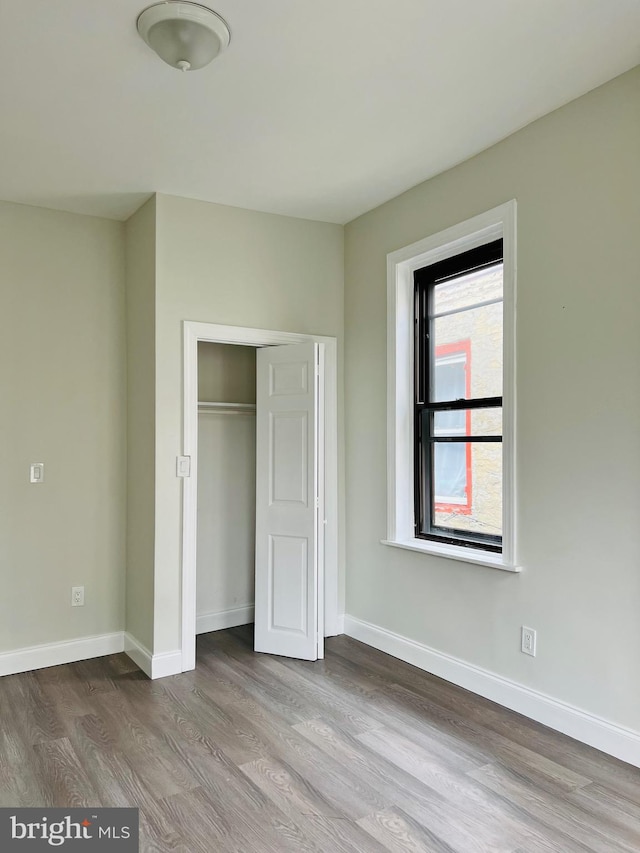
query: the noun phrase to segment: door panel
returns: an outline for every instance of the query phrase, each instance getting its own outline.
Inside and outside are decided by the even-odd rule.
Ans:
[[[270,506],[280,503],[298,503],[306,507],[308,503],[308,413],[303,411],[269,413],[270,453]]]
[[[308,563],[308,543],[305,538],[286,536],[270,536],[269,587],[271,594],[271,614],[270,629],[307,635],[307,583],[309,570]],[[277,591],[277,595],[272,594]]]
[[[322,431],[318,426],[321,407],[320,344],[308,343],[299,345],[261,348],[257,352],[256,474],[256,565],[255,650],[314,661],[319,656],[318,637],[324,627],[319,619],[321,570],[320,561],[323,530],[319,530],[321,489],[319,459]]]

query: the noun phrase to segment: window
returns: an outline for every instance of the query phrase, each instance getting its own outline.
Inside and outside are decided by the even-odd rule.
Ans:
[[[497,552],[502,550],[502,434],[503,241],[497,240],[414,271],[415,297],[415,423],[414,427],[415,535],[421,538]],[[472,377],[471,356],[476,366]],[[475,493],[471,481],[476,480]]]
[[[516,205],[515,200],[388,255],[388,308],[387,447],[388,469],[387,533],[384,544],[499,569],[517,572],[515,530],[515,296]]]

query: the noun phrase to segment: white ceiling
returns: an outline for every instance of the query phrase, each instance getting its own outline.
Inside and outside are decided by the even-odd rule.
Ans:
[[[0,0],[0,195],[2,199],[124,219],[153,191],[290,215],[342,223],[480,151],[528,123],[640,63],[640,0],[347,0],[212,0],[208,3],[226,19],[233,33],[229,50],[202,71],[181,74],[164,64],[137,35],[135,21],[146,0]]]

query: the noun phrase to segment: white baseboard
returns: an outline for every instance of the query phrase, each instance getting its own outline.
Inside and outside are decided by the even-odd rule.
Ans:
[[[170,652],[153,655],[152,662],[152,672],[150,678],[155,679],[170,676],[182,673],[182,654],[180,650],[175,650]]]
[[[344,632],[351,637],[508,708],[630,764],[640,767],[640,732],[625,728],[559,700],[417,642],[346,614]]]
[[[116,632],[108,634],[85,637],[74,640],[28,647],[0,654],[0,676],[10,675],[43,668],[124,652],[152,679],[173,675],[182,672],[182,653],[177,651],[154,655],[133,637],[128,633]]]
[[[151,679],[155,679],[182,673],[182,655],[180,650],[154,655],[141,643],[129,633],[124,634],[124,650],[128,657]]]
[[[339,635],[345,633],[345,619],[346,617],[344,613],[340,613],[342,614],[338,614],[337,621],[337,634]]]
[[[150,678],[152,670],[152,654],[144,645],[139,642],[130,634],[125,631],[124,638],[124,651],[131,660]]]
[[[85,637],[74,640],[28,647],[0,654],[0,676],[15,674],[42,668],[59,665],[102,656],[119,653],[124,650],[124,639],[122,631],[101,635]]]
[[[247,624],[254,622],[254,605],[248,606],[204,614],[197,616],[196,625],[196,633],[198,634],[221,630]]]

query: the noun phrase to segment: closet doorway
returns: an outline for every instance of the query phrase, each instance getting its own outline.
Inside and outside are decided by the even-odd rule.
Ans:
[[[198,434],[196,584],[196,634],[204,633],[254,622],[255,523],[256,493],[256,348],[200,341],[198,345]]]
[[[195,668],[195,634],[253,622],[254,575],[258,576],[257,650],[313,659],[322,655],[323,637],[338,634],[337,340],[333,338],[184,321],[184,455],[191,458],[191,476],[183,478],[182,627],[182,670]],[[288,521],[309,525],[309,511],[305,520],[297,513],[295,493],[275,500],[264,471],[276,471],[277,490],[281,492],[283,484],[300,482],[292,456],[283,465],[281,448],[296,444],[278,437],[278,425],[267,442],[266,431],[280,417],[283,437],[297,435],[293,425],[315,419],[316,426],[299,445],[307,450],[307,475],[316,480],[319,492],[308,491],[308,505],[314,492],[322,495],[314,532],[287,530]],[[270,365],[258,380],[258,420],[256,416],[256,348],[276,348],[262,353],[259,360]],[[256,564],[256,437],[258,449],[258,558]],[[277,448],[273,459],[266,458],[266,446]],[[291,516],[283,529],[280,509]],[[279,410],[278,416],[267,410],[271,400]],[[281,380],[283,394],[274,393]],[[308,535],[308,549],[300,541]],[[296,377],[309,376],[301,381],[299,390]],[[311,446],[316,440],[315,461]],[[279,619],[286,630],[277,630]],[[306,396],[297,394],[306,387]]]

